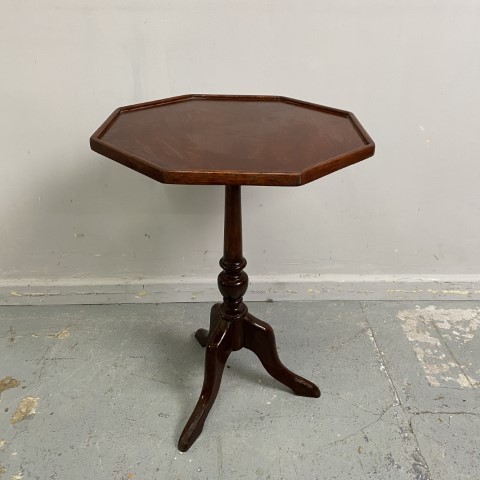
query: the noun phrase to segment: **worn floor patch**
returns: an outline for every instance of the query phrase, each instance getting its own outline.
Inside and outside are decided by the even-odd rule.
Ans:
[[[400,311],[397,316],[402,322],[402,327],[407,337],[413,344],[413,348],[431,386],[453,388],[476,388],[480,383],[480,369],[476,369],[471,363],[468,364],[459,360],[454,351],[465,351],[469,348],[469,344],[475,339],[476,332],[480,329],[480,308],[456,309],[444,309],[431,306],[424,308],[418,308]]]
[[[249,307],[253,315],[274,325],[280,357],[288,368],[316,382],[323,392],[319,400],[297,396],[267,374],[255,354],[245,348],[229,358],[220,393],[200,437],[187,454],[178,454],[177,443],[181,428],[195,406],[202,386],[205,351],[197,343],[192,332],[208,324],[211,305],[199,303],[8,307],[0,308],[0,323],[5,326],[0,348],[1,379],[8,374],[22,381],[19,387],[2,393],[0,415],[0,462],[6,470],[0,480],[19,480],[13,476],[20,472],[24,479],[88,480],[93,478],[127,480],[156,479],[244,479],[434,480],[479,480],[480,457],[480,388],[462,388],[455,382],[448,382],[449,388],[430,387],[412,347],[432,348],[453,356],[471,378],[480,366],[480,328],[470,332],[474,337],[464,342],[451,331],[471,324],[469,319],[452,323],[451,312],[446,316],[451,328],[443,329],[428,321],[415,320],[415,303],[410,302],[252,302]],[[437,339],[440,345],[409,341],[402,327],[407,322],[396,318],[400,310],[411,311],[404,316]],[[34,416],[11,426],[11,417],[21,399],[28,395],[40,397]],[[442,309],[480,308],[480,302],[438,302],[434,317]],[[70,326],[70,338],[53,338]],[[15,325],[15,342],[10,341],[9,325]],[[422,309],[431,303],[421,302]]]
[[[38,401],[39,401],[39,397],[27,396],[21,400],[18,406],[11,419],[10,423],[15,424],[28,418],[35,414]]]

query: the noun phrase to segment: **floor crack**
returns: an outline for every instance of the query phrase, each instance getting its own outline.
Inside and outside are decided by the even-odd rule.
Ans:
[[[369,410],[348,400],[341,395],[340,394],[331,392],[322,387],[322,395],[326,395],[324,394],[330,395],[337,398],[354,407],[357,408],[362,411],[371,415],[379,416],[383,415],[384,411],[380,412],[380,413]],[[395,406],[395,404],[393,404],[386,407],[387,410],[393,406]]]
[[[383,412],[379,414],[372,414],[374,415],[378,415],[378,418],[367,424],[359,428],[353,432],[343,437],[323,445],[321,445],[321,449],[343,442],[353,437],[359,433],[363,433],[363,430],[367,429],[372,426],[381,421],[386,413],[392,408],[398,406],[398,404],[392,404],[385,408]],[[428,478],[423,480],[429,480]]]
[[[411,434],[415,442],[416,446],[416,452],[414,452],[413,457],[416,463],[413,466],[413,468],[418,480],[432,480],[430,469],[423,454],[422,454],[417,436],[414,430],[412,422],[414,415],[411,415],[408,422],[408,427]]]
[[[415,414],[405,411],[399,396],[398,391],[394,383],[386,364],[384,355],[380,349],[373,329],[370,323],[361,301],[359,303],[366,322],[369,327],[367,333],[378,355],[381,368],[385,373],[389,381],[390,387],[394,395],[395,403],[391,406],[399,406],[406,415],[410,415],[408,422],[408,427],[415,442],[416,448],[412,455],[415,463],[413,465],[413,470],[416,476],[416,480],[432,480],[432,478],[429,467],[421,451],[417,436],[413,429],[412,420]],[[370,426],[377,422],[373,422]],[[378,421],[382,418],[380,417],[377,421]],[[385,411],[382,416],[387,412]]]
[[[411,415],[421,415],[425,414],[438,415],[467,415],[476,416],[480,417],[480,413],[467,412],[461,411],[419,411],[417,412],[411,412],[410,411]]]
[[[395,402],[394,406],[401,406],[401,401],[397,389],[394,383],[386,364],[383,352],[380,349],[377,341],[376,336],[370,323],[367,315],[361,302],[359,304],[365,319],[365,321],[368,326],[366,330],[368,336],[371,341],[374,348],[378,356],[380,365],[382,371],[384,371],[389,383],[390,388],[393,393]]]
[[[352,336],[339,344],[340,345],[331,347],[331,349],[332,351],[336,351],[341,348],[346,344],[354,340],[364,333],[368,331],[370,327],[368,326],[363,328]]]

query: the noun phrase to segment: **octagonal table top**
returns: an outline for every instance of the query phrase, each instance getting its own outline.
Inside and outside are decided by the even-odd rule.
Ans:
[[[296,186],[304,184],[372,156],[375,148],[373,141],[352,113],[289,98],[276,96],[201,95],[192,94],[118,108],[91,137],[90,143],[93,150],[156,180],[165,183],[192,184],[220,184]]]

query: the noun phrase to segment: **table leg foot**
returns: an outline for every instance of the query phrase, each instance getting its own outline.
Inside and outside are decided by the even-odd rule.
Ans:
[[[220,309],[221,303],[217,303],[212,306],[210,316],[210,323],[209,330],[203,329],[204,328],[198,329],[195,333],[195,337],[201,346],[205,347],[207,345],[210,335],[214,332],[215,328],[219,322],[221,317],[220,313]]]
[[[183,430],[178,443],[178,449],[183,452],[187,451],[199,436],[202,431],[205,421],[218,393],[225,364],[232,350],[232,324],[219,319],[209,338],[206,350],[204,380],[200,396],[192,414]]]
[[[244,346],[252,351],[257,355],[264,367],[271,376],[285,385],[292,389],[295,394],[302,396],[319,398],[320,394],[319,388],[313,383],[294,373],[282,364],[277,353],[275,338],[273,329],[269,324],[258,319],[251,314],[247,314],[244,323]]]

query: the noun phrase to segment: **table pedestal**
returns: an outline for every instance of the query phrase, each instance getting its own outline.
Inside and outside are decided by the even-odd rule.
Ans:
[[[293,390],[296,395],[311,397],[320,397],[320,391],[316,385],[292,372],[283,365],[278,357],[273,329],[270,325],[256,318],[248,312],[247,306],[243,302],[243,297],[248,287],[248,277],[244,270],[246,263],[242,250],[241,189],[240,185],[226,185],[225,196],[224,252],[220,264],[223,270],[218,277],[218,285],[223,298],[223,303],[217,303],[211,309],[209,330],[200,329],[194,334],[199,343],[206,348],[204,382],[198,401],[179,439],[178,447],[180,451],[187,451],[201,433],[205,421],[218,393],[225,364],[231,352],[239,350],[244,347],[254,352],[270,375]]]

